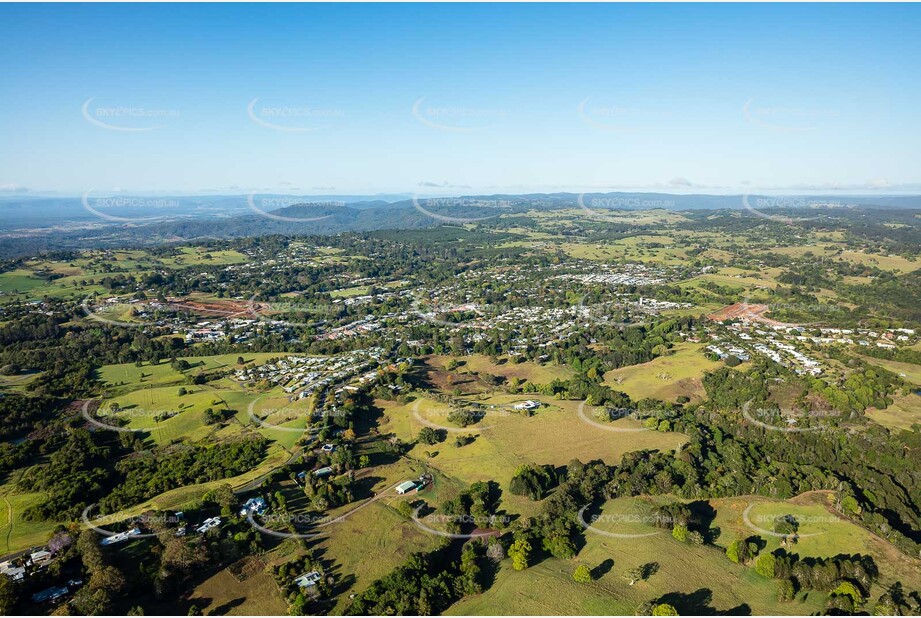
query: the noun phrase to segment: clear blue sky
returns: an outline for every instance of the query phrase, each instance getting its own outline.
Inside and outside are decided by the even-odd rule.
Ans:
[[[334,193],[583,190],[620,187],[706,191],[788,187],[838,187],[892,191],[921,182],[921,6],[889,5],[237,5],[0,5],[0,188],[78,193],[104,190]]]

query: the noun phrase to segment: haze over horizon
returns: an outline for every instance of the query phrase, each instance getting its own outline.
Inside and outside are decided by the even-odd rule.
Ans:
[[[6,90],[0,131],[0,194],[169,193],[180,195],[266,192],[299,195],[405,193],[460,195],[495,193],[645,191],[684,193],[807,192],[842,191],[851,194],[921,193],[917,167],[921,13],[918,5],[646,6],[603,5],[367,6],[359,13],[342,5],[272,6],[4,6],[0,8]]]

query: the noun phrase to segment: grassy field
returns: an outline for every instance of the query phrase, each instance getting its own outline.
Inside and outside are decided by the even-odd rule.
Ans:
[[[604,377],[605,383],[615,389],[627,393],[634,401],[649,397],[666,401],[675,401],[676,397],[683,395],[690,397],[692,401],[699,401],[705,394],[701,381],[704,373],[715,370],[724,364],[720,361],[712,361],[703,356],[701,344],[683,343],[675,346],[674,354],[657,358],[647,363],[630,366],[607,372]]]
[[[285,615],[287,611],[287,604],[269,572],[261,571],[241,581],[235,578],[228,569],[223,569],[197,586],[188,599],[198,607],[204,616],[235,615]]]
[[[0,375],[0,392],[5,391],[21,393],[25,391],[26,387],[42,373],[40,372],[32,372],[15,375]]]
[[[181,247],[179,256],[164,259],[163,262],[168,265],[172,265],[179,268],[203,265],[228,265],[245,263],[248,258],[244,255],[234,250],[216,250],[199,247]]]
[[[713,524],[722,531],[717,544],[726,546],[737,537],[758,534],[767,542],[767,552],[780,548],[780,538],[751,529],[745,522],[743,515],[749,505],[748,519],[754,526],[772,531],[772,521],[778,516],[791,515],[800,522],[799,531],[801,537],[795,546],[788,547],[788,551],[804,557],[829,557],[841,554],[867,554],[873,557],[879,569],[882,585],[875,586],[873,592],[875,598],[890,584],[899,579],[907,589],[921,589],[921,560],[906,556],[887,542],[830,510],[831,492],[814,492],[786,501],[770,500],[758,497],[730,498],[710,501],[717,514]]]
[[[286,448],[291,448],[302,435],[301,431],[292,431],[304,429],[310,421],[313,403],[312,399],[305,399],[293,402],[289,401],[287,396],[279,388],[258,398],[253,407],[253,412],[263,423],[255,423],[246,410],[248,406],[240,408],[237,417],[242,424],[258,425],[258,430],[260,434]]]
[[[103,286],[84,284],[90,279],[98,280],[110,274],[127,273],[142,275],[157,270],[167,269],[176,270],[205,265],[216,266],[245,263],[248,259],[245,255],[233,250],[211,250],[201,247],[177,247],[177,255],[160,258],[154,257],[144,250],[83,251],[74,261],[31,260],[24,263],[22,267],[0,274],[0,291],[6,298],[39,299],[44,296],[59,297],[86,297],[94,293],[107,294]],[[56,279],[49,281],[42,274],[59,275]]]
[[[760,287],[775,287],[776,283],[772,277],[767,276],[761,277],[754,274],[747,275],[739,274],[734,275],[717,273],[708,273],[688,280],[681,283],[681,287],[694,286],[698,282],[713,282],[720,285],[741,290]]]
[[[876,365],[895,373],[915,385],[921,387],[921,365],[909,363],[880,359],[863,355],[860,357],[871,364]]]
[[[456,615],[490,614],[513,615],[583,614],[588,615],[634,615],[637,608],[643,602],[666,595],[681,615],[724,613],[751,614],[810,614],[821,609],[821,595],[811,594],[804,600],[803,594],[793,603],[782,604],[777,601],[777,583],[757,575],[752,569],[731,563],[719,548],[678,543],[669,533],[642,523],[614,522],[617,517],[646,513],[648,508],[642,500],[627,498],[607,502],[592,527],[602,532],[643,535],[631,538],[614,538],[592,531],[585,532],[585,544],[573,560],[550,558],[521,572],[512,570],[508,560],[503,561],[493,586],[483,594],[462,601],[452,607],[448,613]],[[626,574],[634,567],[657,562],[658,570],[649,579],[630,586]],[[582,564],[593,570],[596,579],[591,584],[577,584],[572,578],[573,570]]]
[[[47,285],[47,281],[34,275],[33,271],[22,268],[9,271],[0,274],[0,292],[8,294],[15,292],[29,292]]]
[[[404,405],[387,402],[378,402],[384,407],[386,420],[381,424],[380,433],[392,433],[406,441],[414,440],[422,427],[435,425],[450,428],[446,441],[434,446],[416,444],[409,454],[452,478],[467,484],[479,481],[496,480],[503,489],[503,507],[512,512],[531,514],[539,505],[507,491],[508,485],[518,466],[524,463],[550,464],[561,467],[576,457],[584,462],[600,458],[610,464],[617,464],[626,452],[644,449],[673,450],[687,442],[683,434],[648,431],[611,432],[579,419],[577,401],[558,401],[548,397],[528,395],[549,404],[530,417],[501,411],[487,415],[481,422],[462,431],[446,419],[447,406],[425,399]],[[499,395],[486,399],[480,403],[508,405],[523,400],[523,396]],[[473,443],[460,447],[454,445],[455,438],[460,434],[477,436]],[[636,428],[640,425],[629,418],[617,422],[624,427]]]
[[[166,363],[137,367],[133,364],[103,366],[99,371],[100,379],[107,385],[110,396],[101,403],[97,416],[103,421],[110,416],[126,420],[126,428],[144,431],[152,443],[160,445],[175,442],[197,442],[214,443],[247,432],[257,432],[272,441],[266,458],[257,468],[239,476],[229,479],[174,489],[124,511],[116,519],[139,513],[146,509],[181,508],[198,500],[204,493],[220,484],[227,483],[237,490],[279,466],[291,457],[290,450],[302,435],[302,431],[289,431],[285,429],[303,429],[309,420],[312,400],[291,403],[279,387],[264,393],[249,392],[243,385],[227,377],[202,385],[189,385],[186,378],[203,370],[235,368],[238,354],[229,354],[187,359],[193,367],[185,372],[179,372]],[[208,425],[205,412],[208,407],[217,410],[232,410],[236,413],[229,422]],[[244,354],[245,361],[257,364],[284,354]],[[254,401],[253,412],[261,418],[268,409],[279,410],[266,416],[262,426],[249,417],[249,407]],[[166,412],[169,418],[156,418]],[[117,411],[112,411],[112,404],[117,404]]]
[[[184,384],[188,375],[194,375],[199,372],[220,369],[237,369],[236,361],[240,354],[227,354],[223,355],[207,356],[184,358],[192,367],[184,373],[173,369],[167,360],[157,365],[145,363],[139,368],[132,363],[102,366],[98,372],[98,377],[111,392],[129,392],[133,389]],[[282,353],[248,353],[242,355],[247,363],[261,364],[272,358],[279,358],[287,355]]]
[[[201,371],[236,368],[237,354],[187,358],[192,367],[184,372],[174,369],[169,363],[147,364],[138,367],[133,364],[108,365],[99,369],[99,378],[106,385],[109,396],[100,406],[99,417],[111,415],[128,421],[127,428],[147,431],[155,444],[164,444],[178,440],[198,441],[213,435],[219,426],[206,425],[205,409],[234,410],[240,426],[253,424],[247,413],[249,404],[260,396],[246,391],[243,385],[230,378],[224,378],[202,385],[189,385],[186,378]],[[259,429],[263,435],[287,447],[292,445],[301,434],[282,430]],[[267,419],[267,423],[289,427],[306,426],[306,416],[295,419]],[[282,355],[267,353],[243,355],[246,362],[258,364]],[[283,405],[273,399],[271,397],[260,403],[261,409],[270,404],[276,407],[290,406],[285,397]],[[117,403],[119,411],[113,414],[110,407]],[[181,388],[186,394],[179,395]],[[158,419],[162,414],[169,417]]]
[[[573,258],[608,262],[623,260],[653,263],[658,265],[677,266],[682,264],[688,259],[685,249],[673,246],[673,241],[670,237],[646,235],[628,238],[604,244],[580,243],[563,243],[558,247]],[[650,246],[654,244],[665,246]]]
[[[897,395],[893,397],[893,402],[885,409],[881,410],[871,407],[867,409],[866,415],[883,426],[911,431],[914,425],[921,424],[921,397],[917,394],[909,394],[907,395]]]
[[[536,384],[547,384],[556,379],[565,380],[573,376],[574,372],[568,366],[553,364],[540,364],[532,362],[514,363],[506,360],[500,364],[493,363],[488,356],[475,354],[461,357],[442,356],[434,355],[426,358],[426,362],[431,368],[442,369],[453,359],[458,361],[459,365],[455,372],[459,373],[476,372],[481,374],[487,373],[508,379],[515,377],[522,381],[526,380]]]
[[[349,595],[363,591],[370,583],[384,576],[405,561],[409,554],[433,550],[441,539],[417,527],[415,523],[399,514],[396,508],[403,501],[423,500],[432,507],[436,507],[462,490],[462,484],[411,458],[397,458],[359,470],[355,475],[356,501],[327,511],[326,516],[331,519],[340,518],[334,523],[314,529],[303,529],[304,533],[323,533],[307,541],[311,551],[338,580],[340,588],[333,614],[342,613],[350,601]],[[288,480],[262,489],[267,492],[281,491],[292,514],[312,514],[311,508],[301,489]],[[405,497],[397,495],[392,489],[400,482],[417,477],[427,471],[433,475],[435,481],[422,492]],[[275,556],[272,561],[284,561]]]
[[[411,553],[433,550],[441,538],[421,530],[410,520],[399,515],[395,508],[397,503],[406,499],[394,494],[361,509],[339,522],[325,528],[330,534],[315,541],[312,548],[324,562],[331,561],[335,566],[337,576],[347,585],[332,613],[341,614],[349,602],[349,594],[361,592],[374,581],[384,576],[404,562]],[[394,464],[374,468],[371,472],[375,492],[379,493],[408,478],[417,478],[424,467],[401,460]],[[413,497],[423,499],[431,505],[441,502],[439,497],[431,491]],[[332,517],[353,509],[355,505],[348,505],[329,513]],[[447,481],[437,480],[436,487],[452,484]]]
[[[840,257],[846,260],[860,264],[865,264],[875,266],[883,270],[907,272],[911,272],[921,267],[921,262],[909,260],[900,256],[889,256],[878,254],[871,254],[855,251],[842,251]]]
[[[243,424],[250,422],[245,410],[254,396],[239,390],[217,389],[208,385],[198,386],[188,385],[138,389],[105,401],[101,409],[107,412],[113,404],[120,406],[117,413],[108,412],[98,414],[99,418],[113,417],[128,420],[127,428],[147,432],[156,444],[166,444],[179,440],[197,441],[207,437],[218,427],[206,425],[205,409],[210,408],[215,410],[228,409],[236,411]],[[187,389],[185,395],[179,396],[179,388]],[[157,420],[158,415],[170,415],[164,420]]]
[[[30,507],[41,502],[45,498],[43,493],[14,493],[13,482],[0,488],[0,554],[7,554],[31,547],[41,545],[47,541],[58,522],[48,521],[26,521],[22,516],[24,511]]]
[[[370,287],[366,286],[358,286],[354,287],[334,290],[329,293],[332,298],[347,298],[366,295],[370,293]]]
[[[749,520],[756,524],[790,513],[801,521],[800,533],[817,535],[801,539],[791,550],[803,557],[828,557],[843,553],[871,554],[880,568],[881,582],[872,589],[874,600],[895,580],[901,580],[907,589],[918,589],[921,572],[921,561],[906,556],[851,522],[835,519],[824,505],[825,495],[821,493],[778,502],[761,498],[736,498],[712,501],[717,513],[712,524],[722,531],[715,547],[680,544],[668,533],[639,522],[615,521],[618,516],[647,514],[647,500],[628,498],[606,502],[592,528],[621,535],[636,534],[634,538],[614,538],[586,530],[585,544],[573,560],[548,559],[520,573],[511,569],[508,559],[502,563],[493,586],[483,594],[465,599],[451,608],[448,614],[469,615],[486,613],[502,615],[546,614],[632,615],[640,603],[666,595],[681,615],[712,613],[807,615],[823,610],[824,593],[801,592],[792,603],[780,603],[777,599],[777,582],[761,577],[750,567],[730,563],[722,548],[739,535],[747,536],[758,533],[745,525],[742,514],[750,504]],[[655,561],[659,570],[649,579],[631,586],[625,576],[631,568]],[[579,564],[590,567],[597,578],[590,584],[576,584],[571,574]],[[779,547],[779,538],[762,534],[769,552]]]
[[[885,409],[868,408],[866,413],[871,419],[884,426],[897,429],[911,430],[913,425],[921,423],[921,396],[913,393],[905,395],[897,395],[893,397],[893,403]],[[899,362],[862,356],[868,363],[881,367],[899,375],[916,386],[921,387],[921,366],[915,364]]]

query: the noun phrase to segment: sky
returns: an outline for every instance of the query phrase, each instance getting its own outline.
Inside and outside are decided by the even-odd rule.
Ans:
[[[519,193],[543,191],[639,190],[708,193],[756,190],[843,190],[855,193],[921,192],[921,5],[466,4],[309,5],[3,5],[0,15],[0,194],[114,192],[351,194],[400,193]]]

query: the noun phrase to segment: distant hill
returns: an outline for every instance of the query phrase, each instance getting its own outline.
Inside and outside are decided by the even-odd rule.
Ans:
[[[665,209],[675,211],[733,210],[753,209],[762,214],[776,208],[786,212],[821,208],[831,213],[839,208],[842,215],[852,209],[921,209],[921,196],[808,196],[722,195],[621,192],[575,194],[563,192],[519,195],[501,194],[406,199],[403,195],[373,196],[289,196],[274,194],[211,196],[119,196],[108,198],[0,197],[0,259],[49,250],[179,241],[203,238],[229,238],[275,234],[333,234],[348,231],[368,231],[388,229],[419,229],[447,224],[491,219],[504,214],[580,208],[592,214],[612,210]]]

